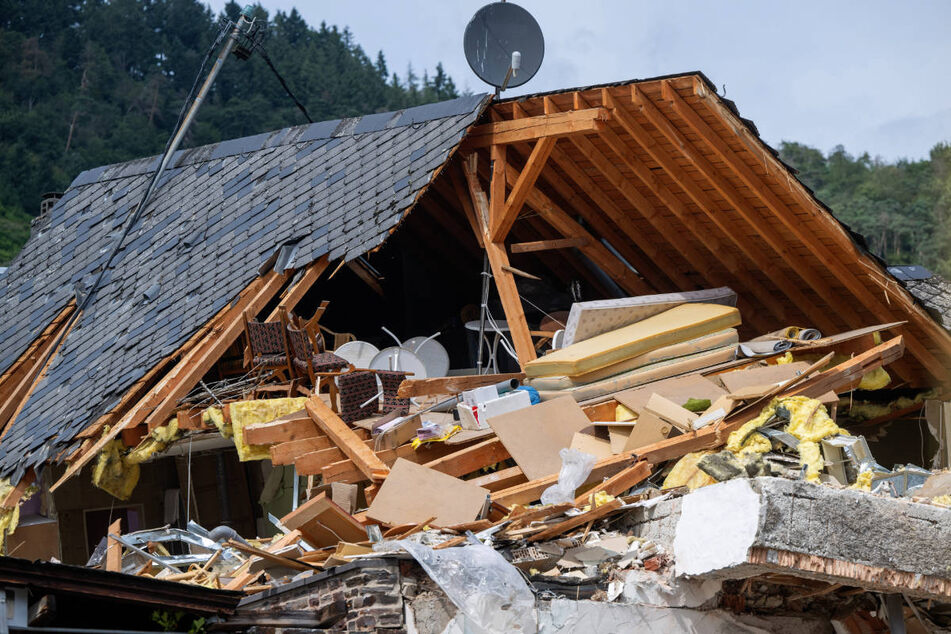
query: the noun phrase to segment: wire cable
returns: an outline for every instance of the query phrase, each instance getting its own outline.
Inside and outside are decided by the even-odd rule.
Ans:
[[[309,123],[313,123],[313,119],[311,118],[304,105],[297,99],[284,79],[273,64],[263,45],[259,42],[254,42],[254,48],[260,53],[262,58],[274,74],[287,94],[302,113]]]

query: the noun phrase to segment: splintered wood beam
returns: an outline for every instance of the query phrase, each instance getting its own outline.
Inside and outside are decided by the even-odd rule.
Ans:
[[[839,243],[839,248],[829,248],[818,241],[807,225],[785,204],[736,152],[729,147],[725,142],[679,94],[668,81],[662,83],[662,96],[701,138],[705,139],[715,154],[729,166],[775,215],[789,233],[804,244],[871,314],[883,322],[894,321],[896,315],[883,304],[882,300],[874,295],[851,267],[838,258],[837,252],[843,257],[854,257],[866,263],[870,268],[878,266],[867,255],[860,253],[831,216],[817,210],[816,204],[798,182],[788,189],[801,208],[813,217],[819,216],[824,219],[831,237]],[[937,359],[926,346],[911,333],[906,333],[909,352],[939,381],[947,382],[949,373],[946,365]],[[951,354],[951,337],[928,316],[914,320],[916,324],[935,335],[933,340],[947,352]],[[701,101],[720,118],[727,121],[719,104],[711,105],[709,96],[702,96]],[[895,297],[901,300],[909,314],[921,315],[915,304],[900,294]],[[777,161],[773,168],[783,170]],[[862,278],[877,279],[863,273]],[[883,293],[894,292],[887,288],[883,288]]]
[[[465,216],[475,236],[480,248],[484,248],[484,235],[486,228],[481,225],[481,220],[477,217],[477,213],[469,196],[461,164],[457,164],[456,168],[450,168],[449,173],[452,187]],[[468,158],[477,158],[475,154]]]
[[[237,339],[244,330],[242,315],[245,310],[256,316],[280,290],[287,278],[287,274],[279,274],[272,270],[253,281],[242,295],[222,316],[219,329],[212,330],[177,363],[168,374],[164,377],[114,425],[71,465],[50,490],[54,491],[91,461],[105,446],[119,435],[122,430],[155,421],[165,421],[171,416],[178,403],[197,383]]]
[[[476,126],[465,136],[464,147],[469,151],[494,145],[538,140],[544,138],[583,134],[597,132],[603,129],[606,121],[610,119],[610,114],[605,108],[592,108],[549,115],[543,115],[515,120],[505,120]]]
[[[495,385],[501,382],[515,380],[520,381],[525,378],[524,373],[507,373],[503,374],[465,375],[419,379],[404,379],[398,388],[397,397],[406,398],[420,396],[457,394],[463,391],[491,385]]]
[[[553,250],[585,247],[590,243],[587,237],[576,237],[574,238],[567,238],[535,241],[509,244],[510,253],[526,253]]]
[[[512,227],[544,167],[551,152],[557,140],[555,137],[545,137],[537,141],[518,178],[513,184],[511,192],[506,200],[500,216],[493,219],[492,233],[491,237],[493,242],[503,242]],[[504,164],[501,172],[504,179]]]
[[[324,271],[329,266],[329,260],[327,256],[323,256],[318,260],[307,265],[302,276],[288,288],[282,296],[279,303],[265,320],[269,322],[278,321],[281,310],[283,309],[290,313],[297,305],[310,289]]]
[[[19,367],[12,368],[3,387],[8,389],[0,402],[0,438],[3,438],[26,404],[34,390],[55,358],[64,341],[79,319],[72,321],[75,311],[75,305],[72,301],[47,328],[41,336],[42,343],[34,342],[29,349],[18,361]]]
[[[789,278],[786,274],[760,246],[758,242],[747,238],[745,229],[720,211],[710,197],[629,113],[617,105],[607,89],[603,95],[611,104],[617,123],[648,152],[664,168],[666,172],[743,254],[761,270],[768,271],[771,280],[822,332],[836,332],[840,330],[839,325],[829,317],[828,311],[818,306],[800,290],[801,282]],[[735,209],[738,213],[789,266],[794,255],[789,252],[788,241],[773,232],[769,224],[727,183],[725,178],[707,161],[638,87],[634,84],[631,88],[632,99],[648,121],[664,135],[680,153],[692,163]],[[820,297],[835,297],[824,283],[807,273],[812,269],[795,264],[792,269],[815,288]]]
[[[347,455],[364,475],[371,480],[378,481],[384,480],[389,473],[389,469],[365,443],[317,394],[308,399],[305,406],[308,413],[317,426],[332,440],[343,453]]]
[[[485,232],[483,242],[506,318],[520,366],[537,357],[519,294],[512,274],[503,268],[510,265],[504,245],[491,242],[489,235]],[[478,180],[477,163],[471,159],[465,161],[465,174],[474,208],[478,210],[483,218],[491,218],[501,212],[505,196],[504,159],[500,146],[493,146],[494,163],[493,172],[497,169],[502,170],[503,177],[493,177],[492,192],[493,202],[486,197]],[[489,212],[494,204],[496,214]]]
[[[508,451],[498,438],[492,438],[423,464],[426,467],[456,477],[461,477],[502,461],[511,457]]]

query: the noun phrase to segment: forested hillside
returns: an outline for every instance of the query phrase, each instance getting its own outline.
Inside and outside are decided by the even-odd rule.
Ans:
[[[180,107],[223,19],[196,0],[0,0],[0,264],[9,261],[29,235],[29,219],[38,212],[40,196],[44,191],[62,191],[81,170],[160,152],[178,117]],[[928,160],[886,164],[864,155],[853,157],[840,147],[827,154],[792,141],[781,144],[781,157],[801,171],[800,177],[852,228],[866,236],[871,249],[890,263],[918,263],[951,276],[951,146],[937,144]],[[383,53],[367,55],[348,30],[326,25],[309,26],[296,11],[268,14],[258,6],[257,17],[268,22],[264,45],[279,70],[315,120],[385,111],[457,96],[456,87],[437,62],[431,74],[402,68],[400,76],[388,69]],[[229,60],[184,145],[193,146],[306,122],[258,54],[247,61]],[[231,1],[223,13],[235,20],[241,6]]]
[[[40,195],[47,191],[62,191],[81,170],[161,152],[201,63],[220,28],[220,18],[197,0],[0,0],[0,265],[10,260],[29,236],[29,219],[38,213]],[[256,15],[268,23],[264,44],[273,62],[315,121],[390,110],[458,96],[453,82],[436,63],[433,73],[388,68],[383,52],[371,56],[361,48],[348,30],[322,24],[312,28],[295,10],[270,14],[257,6]],[[259,55],[244,62],[232,57],[225,66],[184,145],[188,147],[307,122]],[[232,1],[225,8],[226,15],[236,20],[242,6]]]
[[[871,251],[890,264],[920,264],[951,278],[951,144],[938,144],[933,148],[928,160],[887,163],[871,159],[867,153],[854,158],[840,146],[826,155],[816,149],[794,142],[783,142],[780,146],[781,158],[799,170],[799,178],[807,185],[834,211],[835,215],[865,237]]]

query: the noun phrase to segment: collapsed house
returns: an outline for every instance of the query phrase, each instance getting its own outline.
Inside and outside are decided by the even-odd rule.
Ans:
[[[249,596],[217,612],[224,627],[408,628],[564,629],[592,622],[717,629],[839,626],[857,632],[900,617],[941,620],[951,594],[946,564],[935,550],[948,515],[946,469],[951,336],[926,307],[822,205],[702,74],[690,73],[495,101],[480,95],[398,111],[297,127],[177,152],[142,217],[126,236],[123,226],[159,161],[153,158],[84,171],[34,227],[31,239],[0,281],[2,522],[9,556],[89,565],[123,573],[244,592]],[[491,606],[516,605],[493,622]]]

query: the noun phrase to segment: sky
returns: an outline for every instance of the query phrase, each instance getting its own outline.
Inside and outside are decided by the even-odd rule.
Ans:
[[[754,121],[768,144],[790,139],[828,151],[840,143],[853,155],[865,152],[888,161],[925,158],[938,141],[951,141],[951,84],[949,80],[951,5],[950,0],[800,0],[796,2],[721,0],[644,1],[640,0],[518,0],[536,18],[545,36],[546,57],[537,75],[524,86],[504,92],[505,96],[697,70],[704,72],[727,98],[734,100],[743,116]],[[441,61],[459,88],[479,92],[491,90],[471,72],[463,54],[462,39],[465,26],[484,1],[452,0],[259,0],[270,13],[295,7],[312,27],[323,21],[350,28],[356,40],[372,58],[382,49],[390,69],[404,76],[409,63],[418,75]],[[225,2],[214,0],[211,7],[218,12]]]

